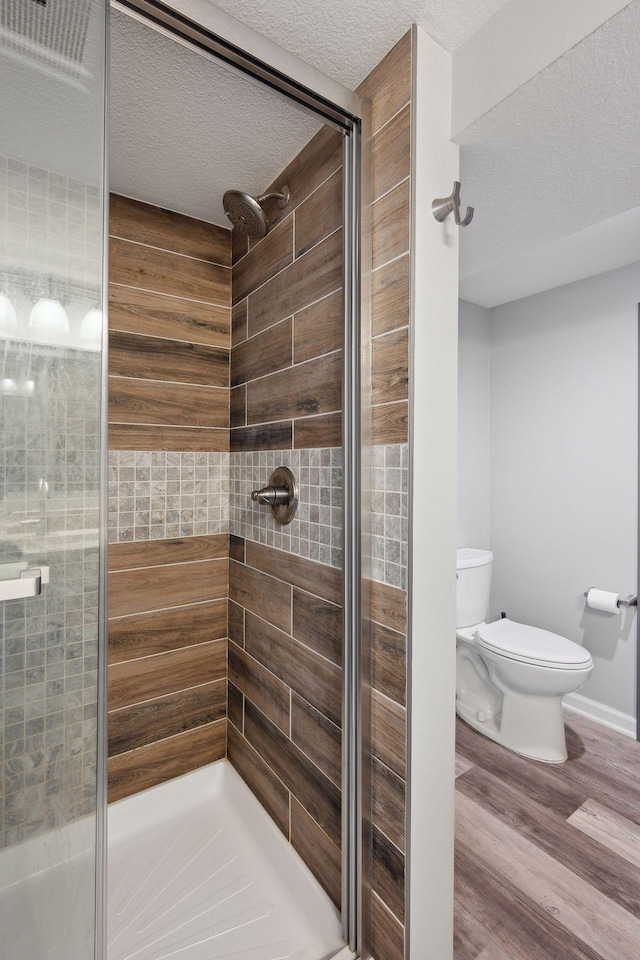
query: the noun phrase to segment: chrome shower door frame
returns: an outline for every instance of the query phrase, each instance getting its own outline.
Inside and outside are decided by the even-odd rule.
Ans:
[[[343,504],[344,616],[342,820],[343,824],[342,865],[342,916],[344,940],[356,955],[369,956],[370,841],[369,836],[370,803],[369,798],[370,712],[368,606],[365,598],[368,569],[368,469],[362,464],[370,443],[370,352],[369,347],[371,250],[370,199],[371,130],[369,101],[338,83],[212,5],[208,0],[110,0],[111,5],[187,46],[235,68],[343,132],[344,207],[343,212],[344,250],[343,279],[345,312],[343,398]]]

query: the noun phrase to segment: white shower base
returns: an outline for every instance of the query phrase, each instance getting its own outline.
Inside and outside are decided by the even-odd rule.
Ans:
[[[325,960],[343,949],[339,914],[321,887],[230,764],[224,760],[114,804],[109,809],[108,910],[108,960],[220,960],[232,957],[236,960]]]

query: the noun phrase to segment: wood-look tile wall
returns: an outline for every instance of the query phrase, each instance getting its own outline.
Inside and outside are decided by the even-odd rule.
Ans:
[[[109,449],[215,452],[229,450],[229,363],[231,316],[231,236],[228,230],[113,194],[110,202],[109,367]]]
[[[365,80],[358,90],[372,100],[372,195],[372,251],[373,259],[372,290],[372,327],[373,443],[378,444],[402,443],[408,441],[408,332],[410,317],[410,256],[411,128],[411,34],[407,33]]]
[[[226,756],[227,670],[228,535],[222,534],[173,540],[147,541],[112,544],[109,549],[109,666],[108,670],[109,722],[109,800],[114,801]]]
[[[109,364],[110,368],[109,443],[111,450],[213,452],[229,450],[229,398],[231,306],[231,231],[121,197],[110,197],[110,261]],[[226,756],[228,539],[226,534],[110,544],[109,554],[109,800],[118,799]]]
[[[338,906],[341,894],[341,853],[342,577],[340,570],[254,542],[233,537],[231,541],[229,592],[229,692],[228,757]]]
[[[251,241],[234,229],[232,282],[233,320],[231,371],[231,449],[235,451],[340,446],[341,438],[343,306],[342,296],[342,136],[327,127],[319,132],[268,189],[277,191],[286,183],[291,191],[291,203],[281,211],[274,201],[266,206],[273,227],[264,239]]]
[[[412,77],[411,33],[406,34],[361,85],[360,91],[372,100],[373,158],[372,384],[373,444],[407,443],[408,437],[408,409],[410,290],[411,115]],[[407,651],[406,624],[407,592],[384,583],[371,583],[372,695],[372,953],[379,960],[400,960],[404,957],[406,777],[406,671]]]

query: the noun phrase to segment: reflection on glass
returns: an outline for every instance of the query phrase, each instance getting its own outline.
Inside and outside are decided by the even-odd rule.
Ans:
[[[12,581],[25,569],[40,568],[49,572],[39,595],[0,602],[2,763],[0,767],[0,955],[23,960],[91,960],[94,956],[96,851],[96,789],[101,357],[99,337],[83,335],[84,318],[101,301],[105,6],[101,0],[48,3],[3,3],[0,21],[0,128],[3,132],[0,165],[0,577]]]

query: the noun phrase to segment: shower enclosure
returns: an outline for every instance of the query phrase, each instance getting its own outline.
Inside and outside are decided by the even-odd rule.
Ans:
[[[263,205],[273,233],[250,240],[236,229],[210,253],[175,250],[226,282],[234,345],[252,341],[253,356],[227,349],[227,371],[220,382],[197,380],[186,390],[187,351],[172,347],[177,373],[140,373],[142,355],[190,340],[167,332],[183,321],[200,329],[188,359],[205,346],[210,372],[219,361],[216,322],[195,315],[221,292],[195,271],[172,299],[172,312],[149,309],[152,281],[132,255],[160,249],[168,264],[167,243],[152,232],[167,212],[112,196],[110,408],[107,416],[107,337],[103,300],[107,257],[105,156],[107,5],[101,0],[43,5],[32,0],[4,5],[0,27],[3,151],[0,161],[0,333],[3,349],[2,569],[3,808],[0,861],[0,923],[13,957],[104,958],[105,932],[106,722],[109,709],[111,799],[116,800],[202,764],[183,760],[186,743],[206,762],[227,756],[340,909],[345,943],[361,950],[367,921],[367,709],[362,622],[361,445],[366,411],[361,410],[361,282],[368,261],[362,210],[363,147],[368,133],[361,99],[268,45],[207,7],[199,24],[164,4],[142,0],[111,5],[219,65],[234,69],[307,111],[321,129],[280,180],[232,208],[242,217],[252,201],[258,222]],[[181,701],[141,686],[130,651],[152,622],[167,631],[188,611],[207,634],[197,660],[212,689],[218,640],[209,632],[223,602],[226,615],[218,636],[231,648],[223,714],[207,702],[201,731],[178,726]],[[107,703],[107,465],[118,502],[125,502],[130,473],[142,500],[144,483],[163,473],[195,486],[213,471],[228,471],[232,508],[229,531],[165,516],[163,529],[149,508],[146,535],[139,526],[142,510],[116,509],[110,517],[111,702]],[[250,496],[284,460],[301,483],[301,512],[295,538],[273,530]],[[231,568],[219,595],[171,594],[164,566],[183,562],[195,573]],[[162,420],[150,391],[160,381],[175,391],[183,417],[195,397],[197,422]],[[131,730],[131,718],[151,717],[145,697],[150,697],[175,753],[160,760],[147,731]],[[279,368],[256,373],[261,349],[284,333],[295,354]],[[230,422],[207,405],[219,388],[231,400]],[[145,576],[164,597],[151,607],[139,598]],[[271,686],[250,697],[251,669],[260,667]],[[273,690],[286,697],[286,716],[266,703]],[[328,866],[317,853],[328,840],[339,861]],[[197,429],[208,446],[184,445],[185,431]],[[288,244],[292,251],[276,270],[270,258]],[[272,295],[257,307],[256,287],[270,283]],[[268,660],[274,648],[290,657],[288,667]],[[230,789],[236,816],[246,801]],[[182,316],[176,302],[200,303]],[[164,559],[150,559],[153,538]],[[155,652],[145,649],[145,671]],[[107,420],[112,448],[107,461]],[[280,823],[279,801],[288,808]]]

